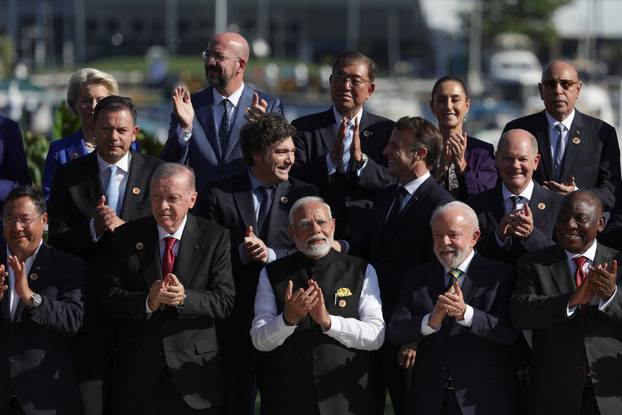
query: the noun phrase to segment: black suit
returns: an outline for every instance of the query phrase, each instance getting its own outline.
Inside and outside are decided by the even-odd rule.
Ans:
[[[226,408],[227,413],[248,413],[248,408],[254,404],[253,397],[256,354],[252,345],[249,333],[259,272],[263,265],[258,263],[243,264],[239,252],[239,246],[242,242],[248,226],[253,226],[255,235],[259,236],[249,174],[246,172],[213,185],[203,197],[205,200],[197,210],[197,213],[215,221],[230,231],[231,254],[236,290],[236,300],[232,315],[218,325],[220,340],[222,346],[224,362],[228,369],[226,373],[228,394]],[[302,197],[319,194],[316,188],[291,177],[288,181],[279,183],[274,190],[273,201],[267,221],[268,230],[263,241],[270,248],[274,250],[277,258],[285,256],[293,251],[294,244],[287,232],[289,211],[294,202]]]
[[[389,340],[397,345],[417,342],[417,356],[412,372],[411,388],[405,396],[404,408],[408,414],[434,415],[442,413],[445,381],[450,377],[455,390],[447,393],[454,393],[463,415],[494,415],[515,413],[515,388],[514,371],[511,362],[511,347],[519,333],[509,324],[508,305],[512,288],[513,268],[500,262],[487,259],[476,254],[470,264],[461,286],[465,302],[474,309],[471,328],[462,326],[454,318],[446,317],[439,331],[424,337],[421,332],[422,321],[426,314],[431,313],[438,296],[445,293],[447,285],[444,267],[437,260],[410,270],[405,274],[405,284],[388,329]]]
[[[585,115],[575,109],[575,116],[567,138],[562,167],[561,181],[564,182],[574,176],[577,188],[591,190],[597,194],[603,203],[606,211],[614,208],[616,191],[621,186],[620,163],[620,152],[616,132],[614,128],[601,120]],[[546,180],[556,180],[550,147],[549,130],[547,119],[544,111],[511,121],[505,126],[504,131],[518,128],[526,130],[533,134],[537,139],[541,161],[537,169],[534,173],[534,180],[541,184]]]
[[[550,246],[554,244],[553,237],[554,227],[562,197],[557,193],[546,189],[534,182],[534,188],[529,204],[533,219],[533,231],[526,239],[512,238],[505,246],[498,246],[495,235],[501,219],[505,216],[502,189],[500,183],[496,188],[480,193],[469,200],[469,204],[477,213],[481,235],[476,247],[479,254],[508,263],[514,264],[519,257],[526,253]]]
[[[419,186],[406,206],[403,207],[395,226],[386,226],[386,220],[396,195],[397,185],[389,185],[378,192],[367,224],[368,232],[360,240],[352,240],[352,254],[367,258],[377,271],[382,303],[384,320],[389,322],[403,286],[403,273],[409,268],[431,261],[433,256],[430,220],[433,211],[438,206],[452,201],[453,197],[430,176]],[[384,345],[375,355],[382,367],[383,381],[389,388],[393,402],[402,402],[404,372],[396,364],[397,348],[385,341]],[[380,390],[379,402],[383,403],[385,391],[383,386]],[[381,404],[380,413],[385,409]],[[396,413],[401,413],[398,407]]]
[[[530,377],[530,413],[536,415],[543,414],[579,414],[586,370],[590,368],[594,395],[602,415],[622,414],[622,360],[620,356],[622,348],[622,283],[619,270],[617,278],[617,291],[609,306],[602,312],[592,305],[579,308],[571,318],[566,315],[570,297],[576,288],[574,276],[570,272],[566,254],[559,244],[527,255],[519,260],[517,266],[517,279],[510,305],[511,320],[518,329],[533,329],[533,347]],[[611,263],[612,259],[617,259],[618,264],[622,263],[622,256],[619,252],[599,244],[596,251],[594,264]]]
[[[226,317],[231,311],[234,299],[234,289],[229,251],[229,233],[214,222],[188,215],[174,264],[173,272],[185,288],[186,296],[182,310],[167,306],[162,310],[157,310],[147,319],[146,302],[149,290],[154,280],[163,279],[156,221],[151,217],[139,219],[121,226],[113,235],[107,307],[113,316],[119,319],[119,334],[114,360],[111,407],[114,415],[151,413],[152,407],[163,370],[169,372],[174,385],[172,393],[178,393],[185,403],[172,414],[189,408],[198,409],[217,408],[222,402],[223,384],[215,321]]]
[[[85,323],[82,332],[73,342],[74,357],[81,382],[97,379],[104,379],[109,368],[110,354],[110,345],[112,338],[112,326],[105,318],[102,308],[103,284],[107,263],[106,252],[109,245],[111,235],[107,231],[96,243],[92,240],[89,223],[96,205],[104,192],[101,187],[96,151],[58,168],[55,174],[48,204],[49,221],[49,243],[57,248],[77,255],[85,260],[87,275],[87,301]],[[132,151],[129,173],[120,215],[121,220],[128,221],[150,215],[149,183],[152,173],[163,161]],[[90,403],[95,399],[86,398]]]
[[[328,176],[326,157],[334,146],[339,127],[336,122],[332,107],[327,111],[309,115],[295,120],[291,123],[299,130],[294,140],[296,148],[296,162],[291,174],[318,187],[321,195],[332,208],[337,227],[335,233],[336,238],[354,236],[362,223],[368,220],[368,214],[375,196],[375,192],[385,185],[395,181],[386,172],[387,161],[382,152],[388,141],[394,126],[392,121],[363,110],[359,127],[362,152],[368,156],[367,164],[359,176],[352,170],[346,173],[336,173]]]
[[[82,325],[84,313],[84,293],[85,279],[83,263],[77,258],[42,244],[28,274],[28,282],[31,289],[43,297],[41,305],[32,311],[26,309],[24,303],[19,300],[14,319],[10,318],[9,303],[10,291],[6,291],[0,307],[0,413],[5,414],[9,411],[8,407],[11,389],[27,415],[60,414],[82,414],[82,407],[76,374],[69,348],[69,337],[76,335]],[[2,263],[6,264],[6,249],[2,245],[0,253]]]

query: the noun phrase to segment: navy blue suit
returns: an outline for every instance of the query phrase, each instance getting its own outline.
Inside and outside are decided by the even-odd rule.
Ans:
[[[509,323],[508,311],[513,279],[513,268],[508,265],[475,254],[461,285],[465,303],[474,309],[471,328],[458,324],[454,318],[446,317],[438,331],[425,337],[421,333],[421,323],[426,314],[431,313],[438,296],[446,292],[445,270],[438,260],[409,270],[406,274],[401,296],[388,328],[388,339],[397,346],[417,342],[417,357],[412,371],[411,388],[405,395],[404,407],[409,415],[440,415],[443,403],[445,382],[450,376],[455,390],[455,395],[463,415],[488,415],[511,414],[515,412],[515,380],[511,356],[512,346],[519,333]]]
[[[267,112],[274,112],[283,113],[281,102],[278,98],[253,89],[246,84],[233,116],[227,148],[221,152],[218,133],[215,128],[213,115],[214,107],[222,104],[214,102],[213,87],[208,87],[192,95],[191,100],[195,112],[195,116],[192,127],[192,134],[188,142],[183,147],[180,143],[177,131],[179,124],[177,116],[173,113],[170,123],[169,136],[161,155],[162,160],[189,165],[194,170],[197,182],[197,189],[204,189],[208,182],[216,181],[233,176],[242,172],[245,167],[239,141],[240,128],[246,123],[245,114],[245,109],[252,105],[253,93],[258,92],[260,100],[263,99],[267,101]]]

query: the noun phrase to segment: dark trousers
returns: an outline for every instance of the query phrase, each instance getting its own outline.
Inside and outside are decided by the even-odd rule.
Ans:
[[[581,409],[580,414],[583,415],[600,415],[600,413],[594,393],[593,387],[589,386],[590,387],[584,387],[583,390],[581,405]]]
[[[371,364],[378,375],[378,380],[377,395],[375,400],[378,404],[375,413],[379,415],[384,414],[387,389],[396,415],[406,414],[404,406],[404,397],[407,392],[408,384],[410,380],[410,370],[404,369],[398,366],[397,359],[398,347],[387,342],[378,350],[372,353],[372,359]]]

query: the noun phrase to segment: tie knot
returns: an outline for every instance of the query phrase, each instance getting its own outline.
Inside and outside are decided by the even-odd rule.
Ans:
[[[577,269],[582,269],[587,260],[587,257],[583,256],[579,256],[574,258],[573,259],[577,267]]]
[[[226,110],[228,110],[231,103],[227,98],[224,98],[221,102],[221,103],[225,109]]]
[[[453,268],[448,271],[448,273],[449,277],[456,281],[459,279],[462,274],[462,272],[461,270],[456,268]]]
[[[563,133],[565,129],[564,125],[561,123],[557,123],[554,127],[559,134]]]
[[[512,204],[513,209],[516,210],[518,203],[520,202],[522,198],[520,196],[512,195],[509,198]]]
[[[164,237],[165,243],[165,248],[167,251],[172,249],[176,241],[176,238],[168,236],[170,237]]]
[[[108,171],[111,177],[115,175],[117,173],[118,167],[115,165],[109,165],[107,168]]]

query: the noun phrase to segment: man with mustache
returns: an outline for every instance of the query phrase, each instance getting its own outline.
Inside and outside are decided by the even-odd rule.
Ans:
[[[299,130],[294,140],[296,147],[296,162],[292,175],[319,187],[321,196],[332,206],[337,223],[336,237],[341,239],[354,237],[360,229],[360,224],[366,221],[374,198],[375,192],[384,185],[393,181],[386,171],[387,160],[382,153],[393,128],[394,122],[365,110],[363,106],[375,90],[376,65],[373,60],[359,52],[350,51],[343,53],[336,58],[330,78],[330,87],[332,106],[326,111],[305,116],[291,122]]]
[[[405,396],[402,406],[409,415],[482,415],[513,414],[516,408],[514,368],[511,363],[512,346],[519,333],[509,324],[508,305],[512,288],[513,270],[511,266],[479,256],[473,249],[480,236],[477,217],[474,211],[463,202],[453,201],[436,209],[431,220],[435,261],[412,269],[406,272],[400,298],[388,328],[389,340],[397,345],[417,343],[416,357],[411,374],[411,388]]]
[[[616,131],[611,125],[576,110],[575,104],[580,95],[582,85],[575,66],[563,60],[553,60],[544,69],[539,87],[541,97],[545,107],[544,111],[511,121],[504,127],[504,132],[517,128],[527,130],[537,138],[541,159],[541,163],[534,175],[534,180],[545,187],[564,195],[579,188],[592,190],[601,200],[606,211],[612,211],[616,200],[616,193],[621,187],[620,152]]]
[[[293,252],[294,244],[288,234],[288,212],[294,202],[304,196],[317,195],[317,188],[289,176],[289,172],[294,162],[294,146],[292,138],[297,131],[279,113],[267,113],[258,117],[256,122],[245,124],[240,133],[240,142],[244,158],[249,168],[234,177],[213,184],[203,197],[197,213],[215,221],[230,230],[231,254],[236,291],[236,297],[232,315],[218,324],[220,342],[225,370],[225,414],[253,414],[255,399],[255,376],[257,369],[256,351],[252,345],[249,333],[259,272],[264,265]]]
[[[244,77],[250,54],[249,45],[244,37],[237,33],[226,32],[217,34],[210,39],[206,50],[202,52],[206,78],[209,86],[191,95],[185,87],[177,87],[173,93],[173,113],[171,119],[168,139],[161,155],[162,159],[189,165],[197,174],[197,188],[201,193],[208,182],[230,177],[240,172],[243,165],[243,160],[239,138],[240,129],[248,120],[252,121],[263,112],[278,112],[282,114],[282,107],[279,99],[252,88],[245,84]]]
[[[533,347],[531,359],[529,413],[535,415],[558,414],[609,415],[622,413],[622,359],[620,355],[622,348],[622,283],[619,268],[622,258],[620,252],[607,247],[595,240],[604,227],[603,208],[599,197],[590,191],[580,190],[564,196],[555,227],[558,244],[523,256],[517,263],[517,279],[512,295],[510,306],[511,319],[516,328],[533,330]]]
[[[251,330],[252,341],[257,349],[264,352],[261,357],[264,363],[263,374],[260,380],[261,414],[333,415],[374,413],[376,396],[374,392],[376,377],[370,366],[370,351],[380,347],[384,339],[384,324],[375,269],[364,260],[331,250],[335,225],[329,206],[318,197],[306,197],[297,201],[291,208],[289,232],[296,245],[298,252],[270,263],[261,271],[255,303],[255,315]]]

